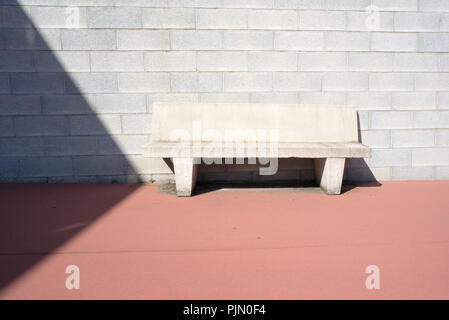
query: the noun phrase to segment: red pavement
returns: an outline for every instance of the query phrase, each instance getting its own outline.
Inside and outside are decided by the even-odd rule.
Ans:
[[[191,198],[179,198],[161,191],[158,185],[109,184],[0,184],[0,299],[313,299],[417,299],[449,299],[449,181],[404,182],[386,182],[377,187],[356,187],[339,196],[326,196],[315,189],[237,190],[222,190],[203,193]],[[365,286],[365,267],[376,264],[380,269],[380,290],[368,290]],[[80,290],[68,290],[65,286],[67,265],[77,265],[80,270]]]

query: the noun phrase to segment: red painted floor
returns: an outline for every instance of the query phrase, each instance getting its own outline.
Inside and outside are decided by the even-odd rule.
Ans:
[[[315,189],[237,190],[223,190],[203,193],[191,198],[179,198],[161,191],[159,185],[105,184],[0,184],[0,299],[245,299],[384,299],[449,298],[449,181],[423,182],[386,182],[378,187],[356,187],[339,196],[326,196]],[[380,290],[368,290],[365,286],[365,267],[376,264],[380,269]],[[67,265],[77,265],[80,270],[80,290],[68,290],[65,285]]]

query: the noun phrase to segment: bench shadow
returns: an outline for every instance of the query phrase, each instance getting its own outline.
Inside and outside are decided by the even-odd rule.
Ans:
[[[0,92],[0,116],[14,123],[15,135],[0,138],[0,182],[95,182],[99,180],[110,183],[133,176],[136,183],[140,181],[135,169],[108,128],[98,116],[92,99],[98,91],[91,89],[92,94],[86,95],[83,87],[79,87],[79,81],[88,81],[93,87],[99,85],[89,71],[77,73],[75,81],[53,50],[41,34],[18,2],[10,0],[7,5],[0,5],[0,52],[4,60],[0,62],[0,77],[8,78],[6,90]],[[31,269],[43,259],[104,215],[111,208],[134,192],[140,185],[82,184],[44,184],[40,185],[8,183],[0,185],[0,292],[16,279]]]
[[[348,158],[345,163],[344,184],[351,184],[360,187],[379,187],[382,185],[376,178],[371,169],[364,158]],[[363,143],[361,132],[360,117],[359,112],[357,112],[358,141],[359,143]]]
[[[281,189],[301,189],[305,192],[319,193],[320,191],[317,190],[318,186],[314,183],[305,181],[284,181],[262,182],[254,183],[256,182],[231,182],[227,181],[207,182],[200,182],[196,186],[193,195],[194,196],[216,191],[224,189],[255,189],[253,190],[262,189],[272,189],[281,191]]]

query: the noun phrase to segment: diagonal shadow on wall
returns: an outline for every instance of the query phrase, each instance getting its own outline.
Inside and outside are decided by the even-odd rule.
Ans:
[[[95,175],[104,175],[106,183],[111,172],[123,177],[131,176],[139,179],[132,165],[98,116],[90,98],[85,96],[47,43],[51,30],[37,30],[22,7],[14,1],[10,0],[7,5],[0,6],[0,148],[0,181],[22,181],[54,182],[87,181]],[[65,185],[44,185],[37,193],[20,195],[30,185],[16,184],[0,185],[0,276],[0,290],[85,228],[137,189],[139,185],[109,185],[104,192],[95,193],[97,189],[88,184],[74,192]],[[29,199],[41,204],[33,209],[28,203]],[[53,199],[51,203],[39,202],[39,198]],[[47,41],[40,32],[46,32]]]

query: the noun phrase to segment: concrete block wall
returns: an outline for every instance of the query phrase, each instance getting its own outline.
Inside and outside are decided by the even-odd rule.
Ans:
[[[0,0],[0,181],[127,181],[171,178],[171,172],[162,160],[142,158],[142,145],[151,140],[151,105],[156,101],[291,103],[326,103],[356,106],[359,112],[361,142],[373,148],[372,159],[348,161],[346,175],[347,180],[373,180],[449,179],[449,0],[112,0]],[[281,172],[275,177],[259,177],[237,166],[203,167],[201,179],[224,179],[238,175],[244,179],[262,180],[276,178],[312,179],[311,161],[282,161]]]

